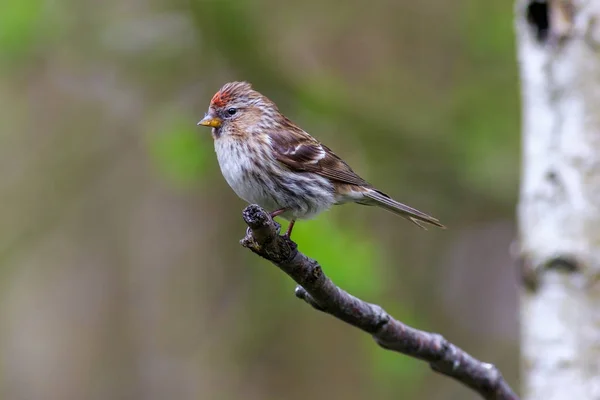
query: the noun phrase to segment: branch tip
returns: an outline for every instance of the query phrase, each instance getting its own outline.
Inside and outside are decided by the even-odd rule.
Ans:
[[[241,242],[242,246],[249,248],[256,253],[261,245],[271,242],[274,238],[278,236],[281,228],[280,224],[273,220],[271,216],[263,209],[259,205],[252,204],[243,209],[242,216],[248,227],[245,238]]]
[[[295,289],[295,296],[300,299],[303,300],[308,304],[317,310],[320,311],[324,312],[325,311],[308,293],[302,286],[298,285]]]
[[[257,205],[251,204],[244,209],[242,214],[244,220],[249,227],[253,230],[262,227],[267,226],[269,222],[270,217],[266,211]]]

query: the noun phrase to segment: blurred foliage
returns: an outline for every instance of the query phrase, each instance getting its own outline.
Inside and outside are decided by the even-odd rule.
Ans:
[[[0,3],[0,49],[5,56],[13,57],[19,54],[23,54],[30,50],[31,46],[40,40],[40,29],[43,0],[5,0]]]
[[[435,266],[464,228],[498,219],[512,219],[518,181],[519,133],[517,84],[511,2],[418,2],[379,0],[365,5],[315,0],[295,2],[217,0],[84,3],[69,0],[52,4],[38,0],[5,0],[0,3],[0,58],[9,65],[0,84],[2,115],[10,116],[3,131],[3,199],[7,204],[0,263],[15,263],[15,253],[27,254],[75,211],[81,227],[63,243],[86,260],[142,258],[141,266],[123,264],[105,285],[122,290],[132,284],[132,299],[148,279],[151,296],[131,309],[157,301],[142,321],[194,282],[202,285],[202,304],[189,292],[189,318],[200,318],[199,308],[207,315],[196,328],[182,329],[194,351],[178,349],[179,354],[194,354],[205,342],[209,352],[178,365],[176,376],[205,376],[188,367],[207,360],[205,370],[217,375],[219,398],[305,398],[325,372],[332,383],[326,398],[367,398],[362,389],[382,399],[402,397],[432,398],[427,365],[377,348],[369,338],[309,310],[296,314],[288,279],[263,270],[264,262],[229,250],[243,229],[235,196],[222,181],[208,130],[196,127],[213,93],[227,80],[247,80],[277,103],[282,111],[349,161],[365,178],[406,203],[431,212],[451,227],[450,234],[415,235],[409,223],[366,207],[343,208],[297,224],[293,235],[304,253],[320,262],[327,274],[347,292],[383,306],[397,318],[418,328],[438,329],[441,318],[445,283]],[[184,326],[184,310],[165,307],[167,313],[147,335],[155,332],[164,347],[172,327]],[[126,344],[150,360],[158,351],[136,346],[146,341],[138,338]],[[108,340],[119,366],[136,364]],[[159,192],[167,181],[175,187],[198,188],[197,193]],[[104,251],[117,232],[132,241]],[[118,325],[130,320],[127,314],[109,322]],[[448,325],[442,328],[460,336],[461,329]],[[161,267],[146,268],[156,258]],[[152,168],[140,167],[147,156]],[[138,209],[151,210],[134,219]],[[118,199],[105,208],[100,203]],[[144,234],[157,234],[144,242]],[[310,339],[303,331],[312,328]]]
[[[509,73],[505,76],[514,79],[509,79],[510,85],[514,87],[516,83],[515,79],[517,71],[512,63],[515,49],[514,42],[514,27],[510,22],[513,16],[513,5],[500,2],[493,2],[483,5],[476,0],[468,0],[463,2],[458,15],[460,19],[461,33],[468,48],[468,55],[487,62],[486,69],[489,73],[489,62],[496,63],[496,67],[504,69]]]
[[[515,201],[515,183],[518,179],[519,147],[520,134],[518,117],[519,103],[517,96],[517,75],[512,56],[516,51],[514,45],[512,24],[506,24],[512,17],[512,9],[497,2],[484,7],[480,2],[470,0],[463,3],[461,24],[466,50],[465,55],[478,66],[462,79],[454,94],[454,122],[455,136],[465,148],[461,150],[456,160],[469,186],[479,187],[482,191],[490,193],[494,198],[510,203]]]
[[[212,156],[213,150],[206,147],[208,143],[213,144],[208,139],[200,141],[197,127],[191,123],[192,118],[180,117],[173,113],[162,131],[152,134],[148,138],[150,152],[159,170],[168,178],[179,184],[190,185],[198,181],[210,164],[207,159]]]
[[[342,228],[329,218],[320,218],[308,221],[299,221],[294,228],[294,240],[302,244],[302,251],[309,255],[316,260],[324,267],[326,272],[340,287],[358,297],[369,299],[374,299],[377,293],[381,293],[384,285],[381,267],[382,263],[381,257],[382,251],[374,241],[348,227]]]

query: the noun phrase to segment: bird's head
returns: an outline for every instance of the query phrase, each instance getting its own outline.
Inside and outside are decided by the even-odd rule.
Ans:
[[[274,103],[258,92],[252,89],[251,85],[246,82],[231,82],[225,84],[212,98],[207,112],[203,119],[199,121],[197,125],[212,127],[213,136],[218,139],[222,134],[241,135],[251,132],[252,128],[259,125],[271,116],[272,117],[279,113]]]

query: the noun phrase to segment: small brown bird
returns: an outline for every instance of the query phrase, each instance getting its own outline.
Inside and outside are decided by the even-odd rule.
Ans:
[[[248,202],[257,204],[270,212],[272,217],[280,216],[290,221],[286,235],[290,237],[296,219],[309,219],[334,205],[352,202],[365,205],[377,206],[401,216],[423,228],[420,221],[444,228],[437,219],[394,200],[365,181],[327,147],[297,126],[281,113],[275,103],[254,89],[246,82],[232,82],[226,84],[213,96],[207,114],[197,125],[212,127],[215,149],[222,173],[228,184],[240,198]]]

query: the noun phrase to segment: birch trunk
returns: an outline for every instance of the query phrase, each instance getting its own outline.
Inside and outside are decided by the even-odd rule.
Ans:
[[[523,400],[600,399],[600,43],[600,27],[596,22],[600,13],[600,0],[573,3],[565,1],[534,1],[518,0],[516,21],[522,92],[523,165],[519,216],[521,261],[526,284],[522,293],[522,352]]]

